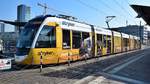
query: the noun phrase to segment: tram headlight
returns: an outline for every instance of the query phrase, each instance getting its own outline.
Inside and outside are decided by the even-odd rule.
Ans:
[[[20,62],[24,60],[27,56],[28,55],[19,56],[15,55],[15,60],[16,62]]]

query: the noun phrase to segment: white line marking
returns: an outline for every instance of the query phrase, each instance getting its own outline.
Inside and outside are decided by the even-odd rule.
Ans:
[[[88,81],[92,80],[91,81],[96,77],[94,76],[88,76],[74,83],[75,84],[81,84],[87,81]]]
[[[130,61],[132,59],[136,58],[141,55],[144,55],[144,53],[138,55],[137,56],[133,56],[129,58],[118,63],[116,63],[107,67],[103,69],[104,72],[110,69],[123,63],[126,62]]]
[[[101,77],[98,77],[94,80],[91,81],[87,84],[101,84],[103,80],[104,81],[106,78],[102,76],[99,76]]]
[[[142,81],[141,81],[128,78],[116,75],[112,74],[110,74],[111,77],[116,78],[120,80],[121,80],[132,83],[133,84],[150,84]]]
[[[109,78],[115,78],[110,80],[114,80],[115,81],[121,82],[121,81],[125,83],[125,82],[128,82],[127,84],[129,83],[131,83],[131,84],[149,84],[148,82],[140,81],[139,80],[131,79],[131,78],[123,77],[123,76],[118,76],[119,75],[109,74],[110,73],[100,72],[98,74],[100,74],[103,75],[104,77],[109,79]],[[114,80],[114,79],[118,79],[118,80]],[[120,80],[120,81],[119,80]]]
[[[138,57],[137,57],[132,60],[130,60],[130,61],[123,64],[117,67],[110,71],[108,72],[113,74],[119,71],[127,66],[132,63],[136,61],[145,56],[146,55],[142,55]]]

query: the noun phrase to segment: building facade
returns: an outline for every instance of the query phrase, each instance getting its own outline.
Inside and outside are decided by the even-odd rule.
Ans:
[[[31,11],[29,6],[27,6],[22,4],[18,6],[17,9],[17,21],[22,22],[27,22],[30,18],[30,12],[31,14],[30,10]]]
[[[140,37],[141,41],[143,44],[147,44],[148,36],[148,32],[146,27],[144,26],[132,25],[130,25],[128,26],[115,28],[111,28],[111,29],[116,31],[121,32],[128,34],[134,35]]]
[[[24,28],[25,27],[20,27],[20,28],[16,26],[15,27],[15,32],[6,32],[4,31],[5,27],[5,24],[4,23],[0,23],[0,40],[1,40],[4,42],[0,44],[3,46],[3,52],[7,54],[9,56],[14,56],[14,54],[16,51],[16,43],[18,42],[16,42],[19,35],[20,30]],[[28,22],[26,21],[30,20],[30,7],[29,7],[25,5],[21,4],[22,5],[18,5],[17,8],[17,20],[14,21],[18,22]]]
[[[4,23],[0,23],[0,32],[5,32],[5,24]]]
[[[16,45],[16,43],[17,39],[16,41],[17,37],[16,32],[2,32],[4,33],[0,33],[0,38],[3,42],[2,47],[3,45],[3,52],[5,53],[15,53]],[[12,55],[13,55],[14,54],[12,54]]]
[[[17,20],[15,21],[22,22],[26,22],[31,19],[30,18],[31,11],[30,7],[23,4],[19,5],[17,7]],[[25,27],[15,27],[15,31],[18,32],[22,31],[20,30],[24,28]]]

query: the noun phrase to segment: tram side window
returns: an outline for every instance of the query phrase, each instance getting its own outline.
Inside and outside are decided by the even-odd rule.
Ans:
[[[136,48],[136,39],[134,39],[134,48]]]
[[[63,38],[63,44],[62,44],[64,49],[70,49],[70,30],[63,30],[63,36],[62,34]]]
[[[102,47],[102,34],[97,34],[97,41],[98,45]]]
[[[107,37],[107,47],[110,48],[111,48],[111,36],[109,34]]]
[[[102,39],[102,34],[97,34],[97,53],[98,55],[102,55],[102,46],[103,48]]]
[[[54,27],[49,26],[45,25],[47,26],[44,26],[39,35],[37,42],[35,46],[37,48],[55,48],[56,46],[56,32]]]
[[[73,48],[75,49],[80,48],[81,40],[81,32],[77,31],[74,31],[72,32],[73,36]]]
[[[127,46],[131,45],[130,44],[130,42],[128,38],[127,40]]]
[[[88,48],[92,47],[91,46],[91,42],[89,33],[85,32],[82,32],[82,43],[84,43],[84,46]]]
[[[85,32],[82,32],[82,39],[87,39],[89,37],[89,33]]]

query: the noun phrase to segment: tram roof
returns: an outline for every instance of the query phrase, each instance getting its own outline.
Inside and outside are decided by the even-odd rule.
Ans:
[[[90,32],[91,32],[91,26],[87,24],[82,23],[75,21],[73,21],[61,18],[55,17],[49,17],[45,19],[50,22],[54,22],[58,23],[60,27],[64,29],[68,29],[77,31]]]
[[[124,33],[121,33],[123,38],[129,38],[129,35]]]
[[[35,20],[39,20],[43,21],[48,17],[56,17],[53,15],[42,15],[38,16],[30,20],[31,21]]]
[[[111,30],[110,30],[103,28],[99,27],[95,27],[95,32],[99,34],[109,35],[113,35],[112,34]]]
[[[121,37],[121,33],[116,31],[113,31],[114,35],[114,36]]]
[[[42,20],[40,21],[44,20],[43,21],[46,19],[51,22],[57,22],[61,27],[65,29],[69,29],[77,31],[90,32],[91,32],[91,28],[90,24],[89,24],[82,22],[70,20],[62,18],[57,17],[57,16],[50,15],[46,15],[44,16],[39,16],[32,19],[29,21],[36,20]],[[112,35],[112,31],[110,30],[96,26],[94,26],[96,34],[97,33],[107,35]],[[120,38],[121,34],[120,32],[113,31],[114,32],[114,36],[119,36]],[[124,36],[127,37],[127,36],[128,35]]]
[[[133,36],[135,40],[136,39],[141,39],[139,37],[135,36]]]

